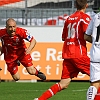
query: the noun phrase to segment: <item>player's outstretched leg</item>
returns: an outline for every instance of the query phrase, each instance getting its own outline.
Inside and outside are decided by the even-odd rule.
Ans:
[[[35,75],[41,79],[44,80],[46,80],[46,78],[45,74],[39,71],[37,71]]]
[[[27,72],[31,75],[35,75],[36,76],[42,80],[46,80],[46,77],[44,73],[39,71],[34,67],[33,66],[33,65],[29,67],[26,67]]]
[[[32,99],[35,100],[47,100],[57,93],[58,92],[62,90],[59,83],[57,83],[52,86],[47,90],[38,98]]]

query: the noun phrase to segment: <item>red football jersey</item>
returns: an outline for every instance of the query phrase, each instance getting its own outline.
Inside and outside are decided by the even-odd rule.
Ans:
[[[16,34],[14,36],[10,36],[7,32],[6,27],[5,29],[1,29],[0,32],[0,36],[2,44],[3,51],[4,53],[4,57],[7,62],[13,61],[14,60],[18,58],[18,56],[21,56],[24,52],[25,54],[25,49],[26,47],[24,39],[30,42],[31,42],[31,41],[33,38],[33,36],[29,36],[31,35],[27,32],[27,30],[17,27],[16,30]]]
[[[64,42],[62,53],[62,56],[64,59],[69,58],[77,58],[84,55],[87,55],[86,41],[84,39],[84,33],[86,30],[90,21],[90,17],[86,14],[82,12],[78,11],[76,11],[76,12],[68,17],[65,22],[62,34],[62,39],[66,40]]]

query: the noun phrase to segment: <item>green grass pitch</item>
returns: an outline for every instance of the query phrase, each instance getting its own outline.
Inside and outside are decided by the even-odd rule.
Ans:
[[[32,99],[39,96],[52,85],[56,83],[57,82],[38,82],[34,83],[28,82],[24,83],[22,82],[18,83],[20,82],[1,82],[0,85],[0,100],[34,100]],[[90,85],[89,82],[71,82],[71,83],[67,89],[61,91],[51,98],[48,100],[86,100],[86,93],[89,86]]]

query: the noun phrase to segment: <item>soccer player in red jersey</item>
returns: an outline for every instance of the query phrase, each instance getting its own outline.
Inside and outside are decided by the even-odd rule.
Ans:
[[[21,64],[25,67],[27,71],[30,75],[34,75],[38,77],[43,80],[47,79],[46,78],[46,77],[43,73],[39,71],[34,67],[33,66],[32,59],[30,54],[31,50],[35,47],[36,43],[36,41],[33,36],[30,35],[27,30],[19,27],[17,27],[16,22],[14,19],[10,18],[6,21],[6,28],[2,29],[0,29],[0,37],[2,44],[2,51],[4,54],[4,59],[7,65],[7,68],[11,75],[14,80],[17,81],[21,78],[20,77],[18,70],[18,62],[19,60]],[[27,48],[25,43],[24,40],[28,40],[26,41],[30,42],[30,44],[28,48]]]
[[[86,9],[88,5],[87,4],[87,0],[76,0],[76,3],[77,11],[68,17],[65,22],[62,34],[62,40],[64,41],[62,53],[62,58],[64,59],[63,61],[63,65],[62,74],[60,82],[55,84],[52,86],[39,97],[34,99],[35,100],[46,100],[53,96],[54,95],[58,92],[65,89],[66,88],[67,88],[70,83],[72,79],[72,78],[77,77],[78,73],[81,72],[85,74],[90,75],[90,60],[88,56],[87,55],[86,41],[84,39],[84,34],[87,28],[90,21],[90,19],[89,15],[85,14]]]

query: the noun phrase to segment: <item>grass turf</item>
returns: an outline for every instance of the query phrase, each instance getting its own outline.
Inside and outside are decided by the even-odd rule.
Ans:
[[[57,82],[38,82],[34,83],[28,82],[24,83],[14,82],[1,82],[0,85],[0,100],[34,100],[32,99],[41,95],[41,94],[51,86]],[[89,86],[89,82],[71,82],[71,83],[68,88],[56,94],[56,95],[49,99],[50,100],[86,100],[86,93]]]

